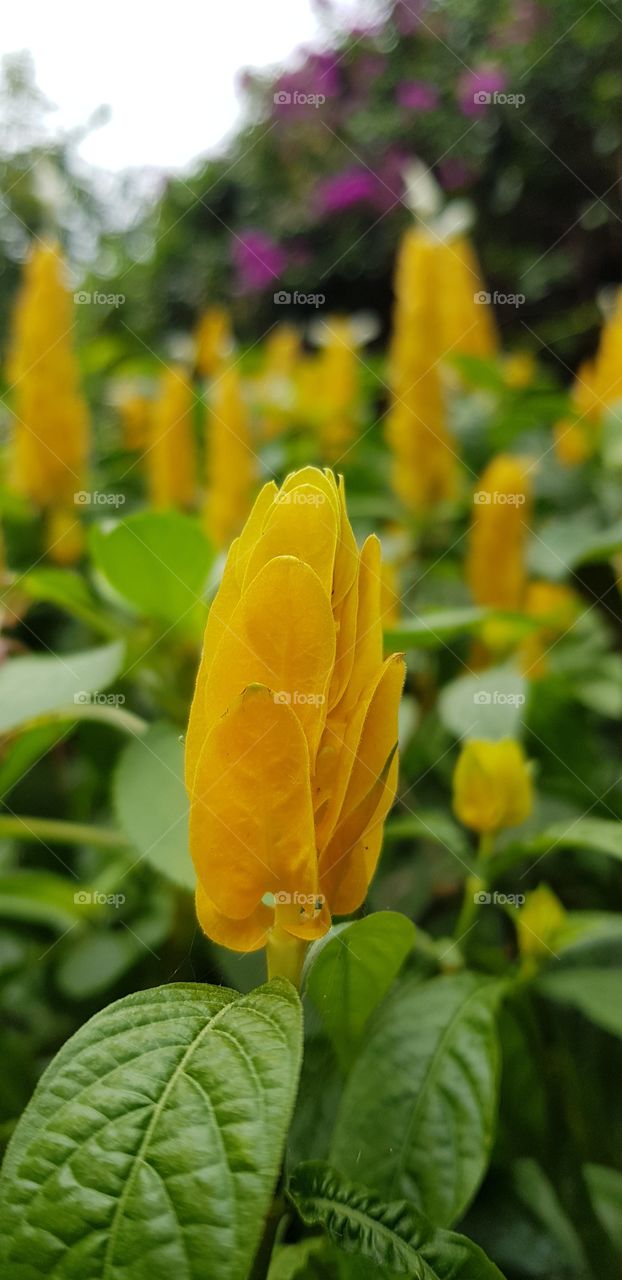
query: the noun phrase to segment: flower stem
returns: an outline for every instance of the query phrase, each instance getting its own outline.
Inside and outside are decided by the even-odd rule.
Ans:
[[[487,892],[488,877],[487,872],[487,863],[493,850],[494,835],[490,833],[481,833],[477,857],[474,872],[468,876],[465,883],[463,900],[456,927],[454,936],[457,942],[467,934],[474,923],[478,913],[481,902],[479,896]]]
[[[266,946],[268,980],[278,976],[288,979],[299,990],[304,958],[308,943],[304,940],[295,937],[276,925],[269,934]]]

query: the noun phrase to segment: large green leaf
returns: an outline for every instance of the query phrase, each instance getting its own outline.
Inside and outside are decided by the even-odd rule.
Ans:
[[[213,557],[211,546],[196,519],[178,512],[158,512],[148,511],[133,515],[113,525],[94,525],[91,531],[90,545],[96,567],[114,590],[138,612],[144,616],[176,623],[204,612],[204,594]]]
[[[456,737],[498,739],[505,737],[519,737],[527,696],[528,684],[520,673],[507,667],[491,667],[480,673],[463,675],[447,684],[439,696],[439,713],[444,724]]]
[[[244,996],[227,989],[189,984],[165,986],[130,996],[104,1010],[79,1030],[48,1068],[11,1141],[1,1182],[2,1198],[4,1275],[14,1280],[114,1280],[203,1280],[210,1274],[220,1280],[246,1280],[275,1186],[296,1090],[301,1053],[302,1021],[298,996],[288,982],[279,979]]]
[[[540,977],[536,986],[546,996],[571,1005],[578,1009],[593,1022],[615,1035],[622,1035],[622,974],[619,969],[567,967],[555,969]]]
[[[409,620],[407,624],[390,628],[385,634],[385,649],[390,652],[419,648],[435,648],[464,633],[468,634],[478,629],[487,617],[493,616],[491,610],[470,606],[430,611],[417,616],[413,621]]]
[[[132,843],[147,862],[173,882],[186,889],[194,889],[196,880],[188,845],[188,802],[183,780],[183,745],[179,733],[170,725],[162,723],[153,726],[145,735],[130,742],[121,755],[114,778],[113,799],[119,825]]]
[[[415,928],[411,921],[400,913],[387,911],[372,914],[362,919],[337,926],[310,948],[305,965],[303,987],[312,999],[332,1040],[340,1063],[346,1070],[355,1055],[368,1019],[373,1010],[386,994],[414,944]]]
[[[114,636],[118,630],[116,623],[104,611],[90,590],[82,575],[74,570],[63,569],[45,566],[33,570],[21,579],[20,586],[33,600],[52,604],[64,610],[106,636]]]
[[[543,831],[526,840],[508,843],[494,858],[491,865],[494,875],[527,858],[539,858],[556,849],[576,849],[607,854],[622,861],[622,822],[596,817],[585,817],[559,821],[550,825]]]
[[[495,1006],[500,990],[499,984],[467,973],[437,977],[424,984],[416,977],[405,979],[379,1008],[370,1025],[367,1041],[346,1083],[333,1140],[332,1159],[338,1170],[355,1179],[364,1171],[369,1186],[386,1198],[403,1197],[414,1203],[438,1225],[451,1225],[463,1212],[473,1196],[485,1170],[492,1143],[496,1111],[498,1064]]]
[[[365,1187],[342,1178],[331,1168],[320,1161],[299,1165],[287,1191],[304,1222],[310,1226],[323,1226],[333,1241],[346,1252],[364,1257],[394,1275],[405,1275],[414,1280],[502,1280],[501,1274],[473,1242],[452,1232],[435,1230],[421,1213],[405,1201],[383,1202]]]
[[[124,646],[120,641],[97,648],[72,654],[20,656],[6,661],[0,668],[0,732],[7,732],[28,721],[45,714],[88,702],[89,695],[107,688],[120,671],[124,655]]]

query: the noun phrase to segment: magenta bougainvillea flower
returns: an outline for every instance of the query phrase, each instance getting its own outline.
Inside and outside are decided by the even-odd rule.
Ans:
[[[280,278],[287,265],[287,256],[284,250],[273,238],[263,231],[255,229],[247,229],[232,239],[232,258],[236,270],[238,287],[243,293],[258,292],[268,287]]]
[[[488,65],[471,71],[464,72],[458,80],[457,95],[461,112],[467,117],[476,117],[484,115],[490,106],[491,98],[494,93],[502,92],[506,89],[507,81],[506,74],[500,68]]]
[[[396,100],[401,107],[418,112],[427,112],[435,109],[439,102],[439,93],[435,85],[422,80],[412,80],[398,85],[396,92]]]
[[[379,185],[377,177],[370,171],[362,167],[351,167],[318,184],[317,193],[320,208],[323,213],[339,212],[362,203],[374,204],[377,198]]]

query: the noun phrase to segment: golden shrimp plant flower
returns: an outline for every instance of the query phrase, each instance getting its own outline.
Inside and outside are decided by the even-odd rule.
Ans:
[[[278,945],[301,946],[328,931],[332,914],[349,914],[362,904],[380,853],[384,820],[394,798],[397,779],[397,713],[404,676],[403,655],[382,656],[380,543],[371,535],[359,551],[346,512],[343,480],[311,467],[289,475],[280,489],[272,482],[263,487],[239,538],[231,546],[218,592],[210,608],[186,740],[186,776],[190,802],[190,847],[198,879],[197,912],[203,929],[214,941],[241,952]]]
[[[466,826],[484,836],[490,836],[504,828],[520,825],[529,815],[533,806],[532,782],[528,763],[519,742],[509,738],[498,741],[469,739],[460,753],[453,778],[453,807],[458,818]]]
[[[57,245],[40,243],[32,252],[25,266],[23,280],[16,302],[6,377],[11,385],[14,415],[10,482],[15,491],[30,499],[45,514],[48,551],[52,558],[61,563],[71,562],[80,555],[82,539],[73,495],[83,489],[88,465],[89,425],[87,406],[80,392],[78,365],[73,346],[74,307],[64,279],[65,264]]]

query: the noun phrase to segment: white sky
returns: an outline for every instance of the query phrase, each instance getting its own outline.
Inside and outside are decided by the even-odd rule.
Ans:
[[[247,66],[260,67],[290,58],[295,47],[318,39],[318,19],[311,0],[150,0],[108,0],[91,6],[83,0],[5,0],[0,27],[0,55],[28,48],[33,55],[38,86],[59,109],[49,120],[67,127],[83,124],[100,104],[110,104],[112,119],[83,142],[80,153],[88,162],[114,170],[136,165],[179,168],[188,164],[194,156],[214,149],[231,128],[239,113],[240,100],[236,92],[236,72]],[[340,0],[340,9],[356,12],[356,0]]]

